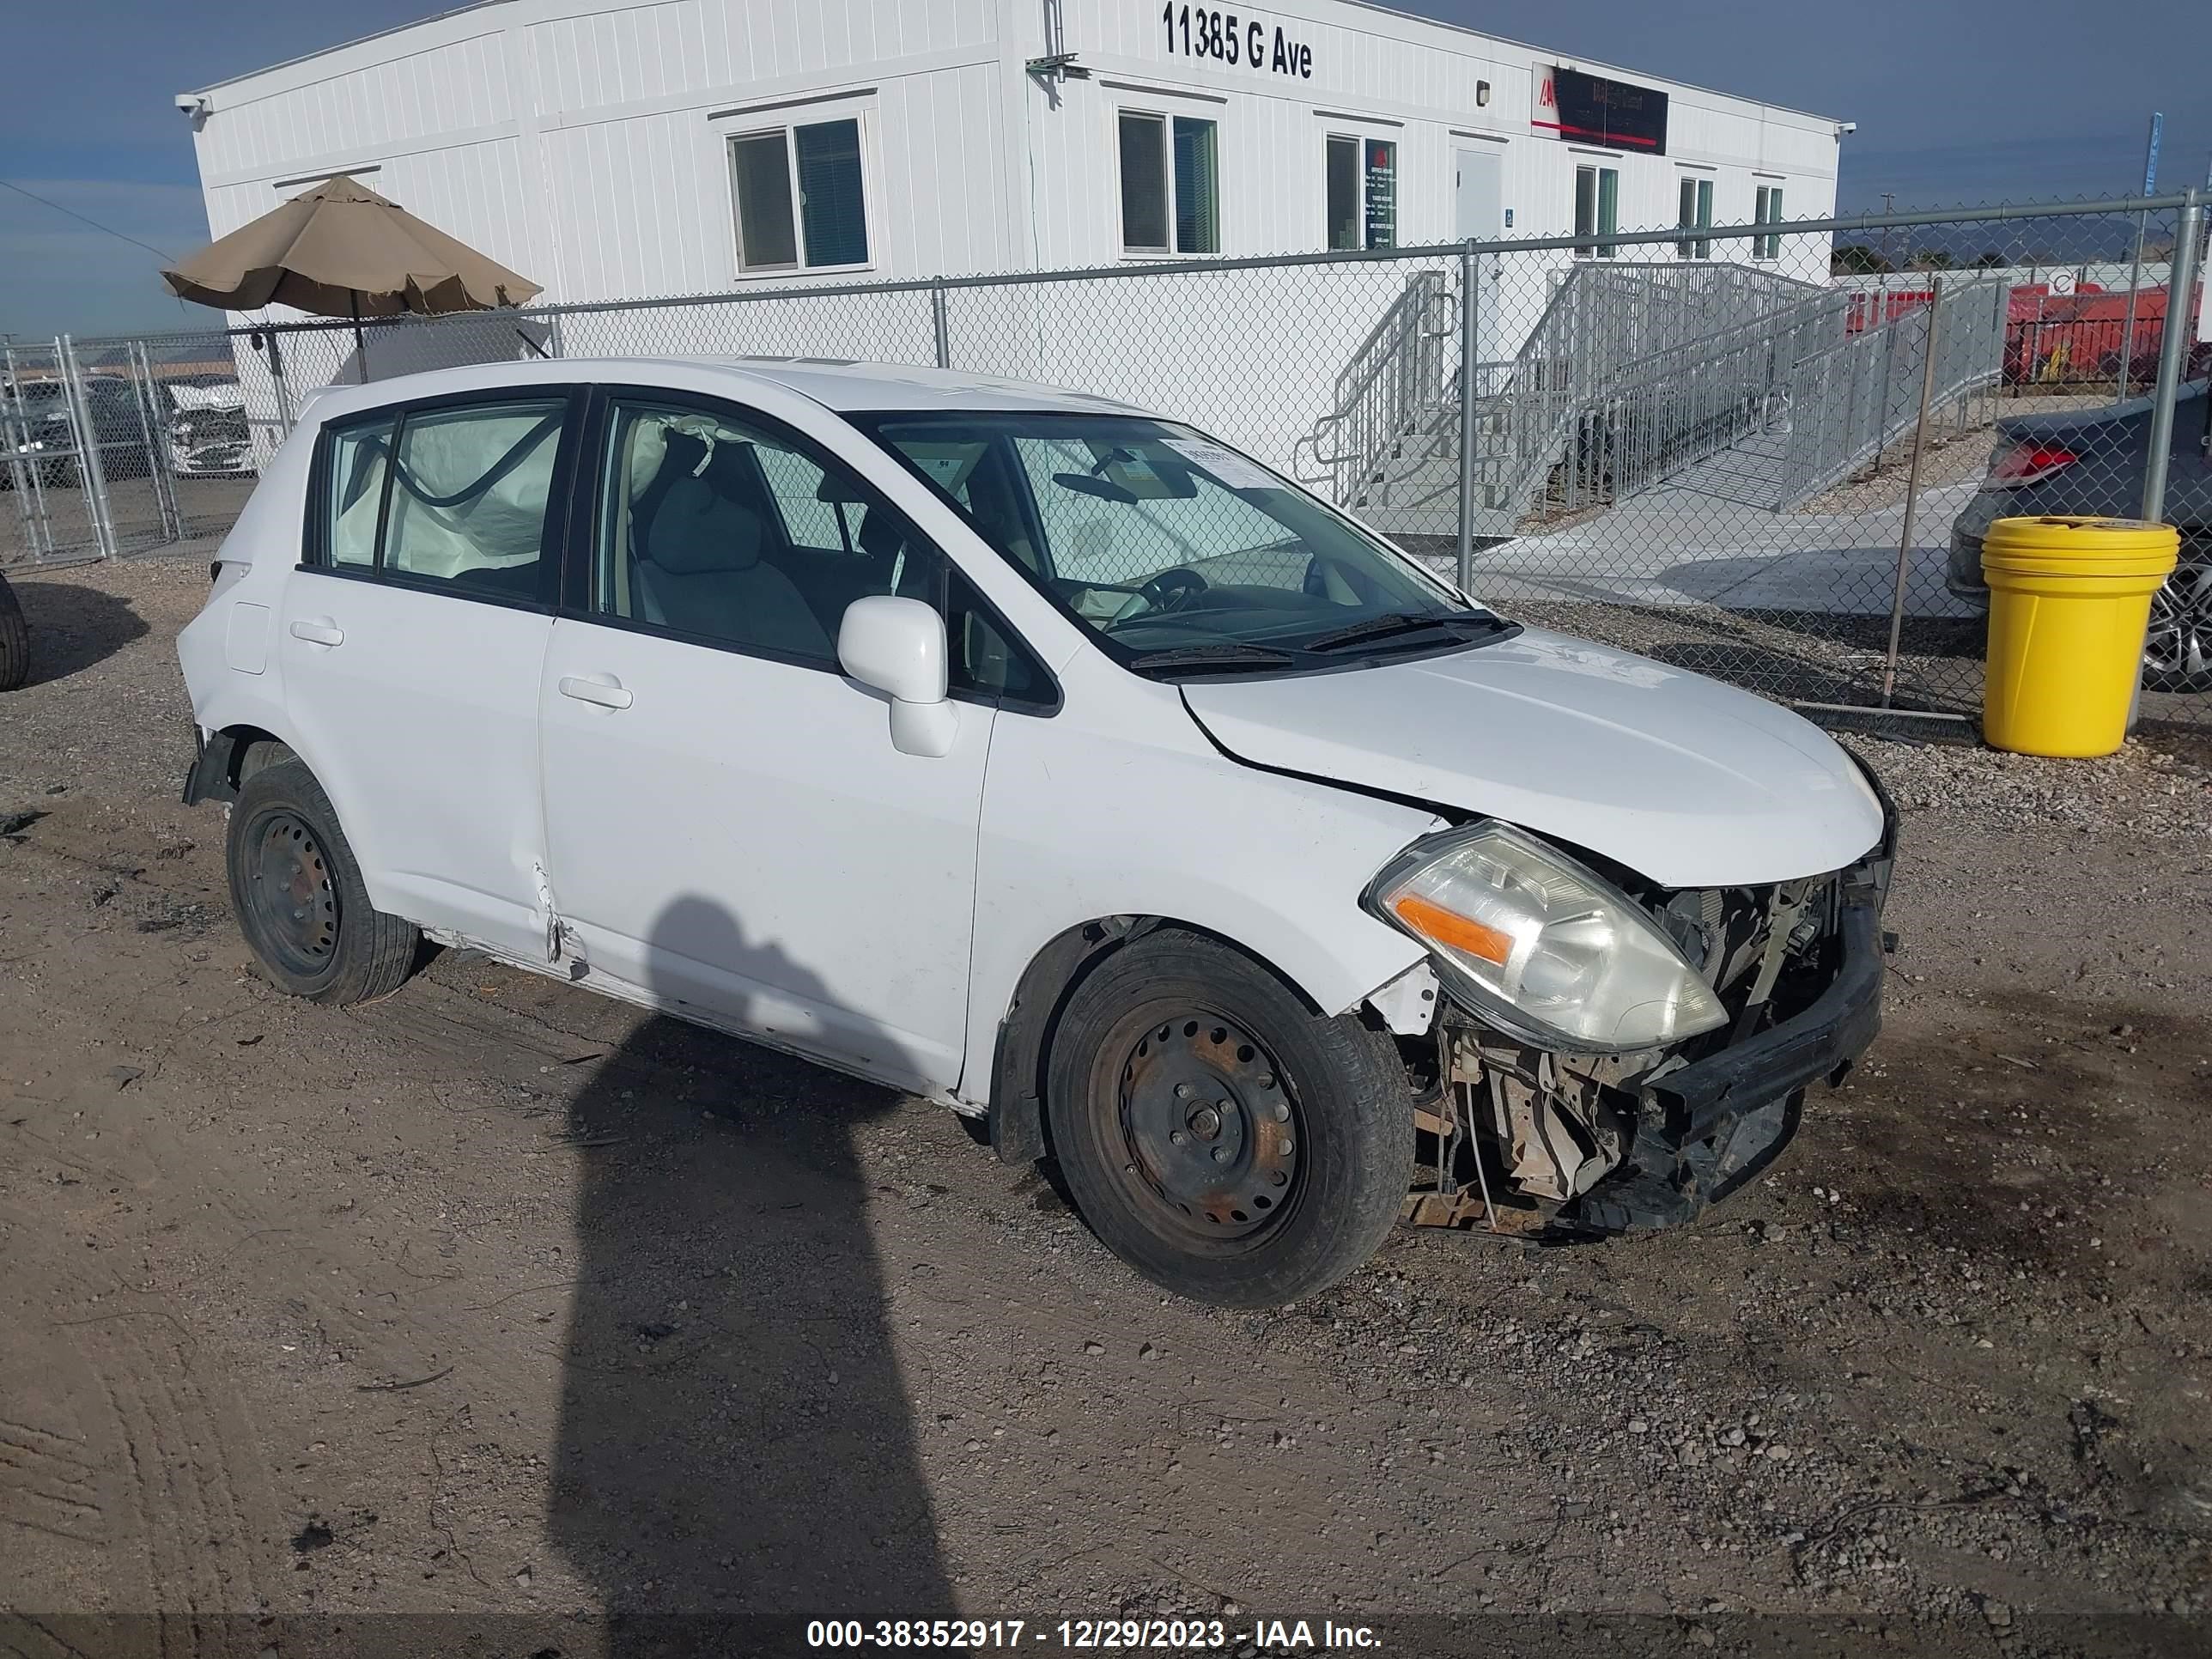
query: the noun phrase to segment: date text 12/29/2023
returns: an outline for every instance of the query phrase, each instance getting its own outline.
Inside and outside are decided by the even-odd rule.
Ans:
[[[1237,1646],[1279,1652],[1329,1650],[1377,1651],[1382,1645],[1372,1627],[1299,1619],[1221,1620],[1114,1618],[1051,1621],[1011,1620],[811,1620],[806,1629],[807,1645],[815,1649],[1018,1650],[1042,1645],[1048,1651],[1213,1650]]]

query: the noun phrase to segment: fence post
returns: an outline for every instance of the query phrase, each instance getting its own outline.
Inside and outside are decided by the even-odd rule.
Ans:
[[[2194,289],[2197,246],[2203,228],[2204,207],[2198,190],[2191,187],[2181,211],[2170,266],[2166,309],[2150,422],[2149,447],[2141,512],[2142,518],[2149,522],[2163,522],[2176,400],[2189,348],[2188,305]]]
[[[294,426],[294,416],[278,334],[272,327],[262,335],[270,370],[279,424],[283,435],[289,436]]]
[[[951,365],[947,292],[941,278],[933,281],[930,291],[930,299],[933,333],[935,363],[941,369],[950,368]]]
[[[57,337],[55,348],[67,398],[70,405],[78,463],[78,479],[100,559],[114,557],[116,550],[100,442],[84,392],[72,337],[65,335]]]
[[[37,469],[35,462],[27,465],[18,449],[28,441],[27,422],[23,414],[16,376],[15,355],[11,346],[0,352],[0,362],[4,362],[4,378],[0,378],[0,447],[6,451],[10,482],[24,526],[27,555],[33,562],[42,562],[49,549],[40,499],[33,499]]]
[[[1457,544],[1455,569],[1457,585],[1464,594],[1472,591],[1474,575],[1473,531],[1475,479],[1475,416],[1478,364],[1476,359],[1478,264],[1472,239],[1461,252],[1461,296],[1459,391],[1460,436]]]
[[[1935,378],[1943,289],[1941,276],[1932,278],[1920,396],[1907,482],[1907,491],[1895,574],[1887,649],[1883,670],[1881,707],[1891,707],[1899,659],[1909,564],[1916,526],[1917,497]]]
[[[149,355],[143,342],[134,341],[125,346],[148,460],[149,486],[155,495],[162,540],[169,543],[181,538],[181,528],[174,495],[168,451],[168,425],[161,420]]]
[[[1900,331],[1892,326],[1887,328],[1887,338],[1883,348],[1881,389],[1875,407],[1874,433],[1875,447],[1875,465],[1878,467],[1890,414],[1893,361]],[[1895,320],[1888,316],[1889,299],[1886,290],[1882,298],[1886,325]]]
[[[2136,321],[2138,297],[2147,226],[2147,211],[2137,210],[2129,289],[2115,402],[2125,402],[2131,377],[2131,362]]]

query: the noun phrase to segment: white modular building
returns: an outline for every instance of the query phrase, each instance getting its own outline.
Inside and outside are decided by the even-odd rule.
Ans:
[[[1533,352],[1574,265],[1613,264],[1641,303],[1694,298],[1698,314],[1615,331],[1639,341],[1734,320],[1744,283],[1790,291],[1829,280],[1826,235],[1699,239],[1696,228],[1832,215],[1842,124],[1346,0],[1274,0],[1263,10],[1169,0],[489,0],[186,94],[212,234],[221,236],[322,178],[344,172],[544,286],[544,304],[714,294],[764,302],[566,318],[554,341],[563,353],[746,352],[930,361],[1079,387],[1178,413],[1346,498],[1380,453],[1433,471],[1395,403],[1377,422],[1376,388],[1413,386],[1427,429],[1449,423],[1451,365],[1422,355],[1460,312],[1450,261],[1365,260],[1333,268],[1175,274],[1206,260],[1588,234],[1595,246],[1490,260],[1469,311],[1486,386],[1508,383],[1516,353]],[[1099,280],[836,298],[808,289],[1076,268],[1160,274],[1145,281]],[[1486,452],[1485,495],[1509,520],[1542,459],[1502,459],[1502,437]],[[1679,239],[1613,246],[1605,234],[1680,226]],[[293,392],[347,370],[304,368],[295,352]],[[1411,359],[1379,364],[1376,342],[1403,339]],[[253,398],[267,367],[240,354]]]
[[[1833,208],[1840,123],[1500,40],[1350,0],[1281,0],[1260,10],[1165,0],[492,0],[186,94],[212,234],[225,234],[318,179],[344,171],[544,285],[547,301],[592,301],[725,289],[748,283],[915,277],[1191,258],[1827,216]],[[1782,255],[1771,243],[1722,244],[1719,258]]]

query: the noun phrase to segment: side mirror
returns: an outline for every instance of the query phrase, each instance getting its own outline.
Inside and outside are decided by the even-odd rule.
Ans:
[[[944,620],[933,607],[918,599],[872,595],[850,603],[842,618],[837,646],[840,665],[848,677],[891,698],[890,721],[892,743],[900,752],[936,758],[950,753],[958,727],[958,710],[948,697],[947,640]]]

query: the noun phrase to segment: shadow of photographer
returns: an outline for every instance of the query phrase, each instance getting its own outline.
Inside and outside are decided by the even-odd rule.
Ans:
[[[571,1130],[589,1150],[575,1224],[580,1272],[565,1350],[550,1532],[571,1567],[597,1589],[610,1655],[731,1654],[796,1648],[807,1618],[945,1617],[954,1610],[889,1322],[854,1132],[900,1102],[894,1092],[659,1015],[641,1024],[573,1104]],[[746,941],[737,920],[712,900],[690,896],[671,905],[653,927],[657,991],[689,996],[702,977],[735,1009],[752,984],[829,1004],[828,990],[773,945]]]

